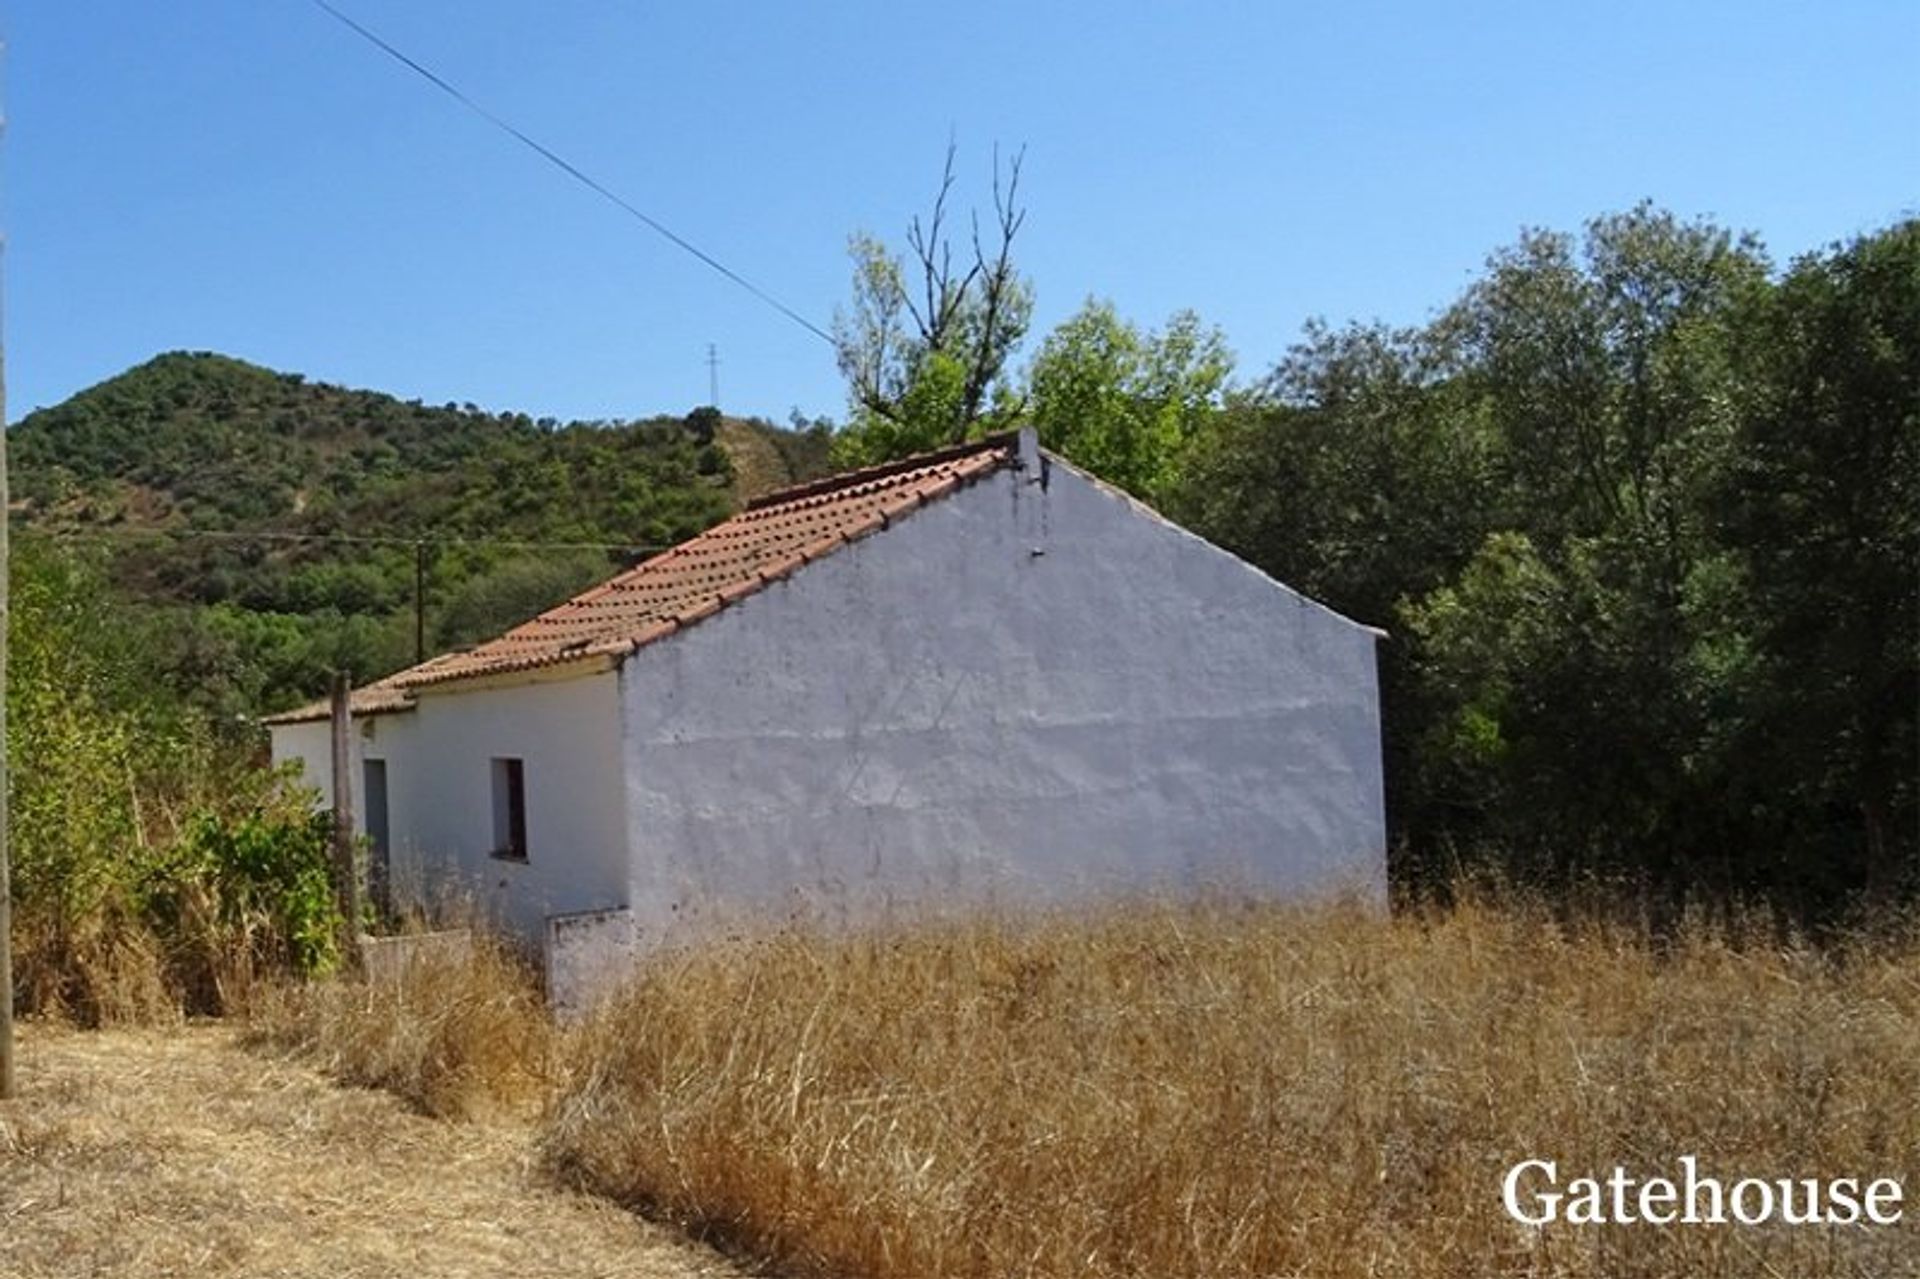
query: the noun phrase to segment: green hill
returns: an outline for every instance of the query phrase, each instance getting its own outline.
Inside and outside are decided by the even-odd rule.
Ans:
[[[258,713],[315,693],[332,667],[345,665],[364,681],[414,659],[415,568],[424,566],[426,645],[434,650],[480,639],[560,599],[644,552],[692,535],[729,514],[746,493],[812,478],[826,467],[825,432],[796,433],[703,409],[682,417],[564,423],[461,405],[434,406],[317,383],[215,354],[171,352],[21,420],[10,432],[15,526],[24,537],[50,540],[98,559],[114,589],[153,631],[167,670],[186,697],[224,713]]]

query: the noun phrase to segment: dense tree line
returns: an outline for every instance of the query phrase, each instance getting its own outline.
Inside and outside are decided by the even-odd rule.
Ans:
[[[1920,871],[1920,222],[1906,221],[1776,269],[1756,240],[1646,206],[1592,221],[1579,235],[1536,231],[1494,254],[1465,293],[1419,327],[1314,324],[1264,378],[1236,388],[1220,336],[1187,314],[1145,333],[1096,300],[1044,339],[1024,370],[999,365],[999,395],[967,430],[1031,421],[1051,448],[1140,495],[1284,581],[1390,633],[1381,657],[1395,870],[1403,886],[1440,885],[1470,864],[1541,882],[1627,884],[1657,902],[1763,896],[1823,918],[1862,900],[1912,897]],[[842,456],[866,460],[933,429],[874,424],[857,401]],[[951,405],[937,397],[939,430],[951,433]]]
[[[1383,652],[1393,813],[1409,878],[1428,877],[1454,857],[1496,857],[1507,869],[1556,881],[1594,875],[1725,897],[1763,890],[1823,914],[1865,891],[1910,893],[1915,885],[1920,623],[1920,223],[1907,223],[1772,273],[1757,243],[1646,208],[1592,222],[1582,237],[1537,233],[1493,257],[1484,276],[1430,325],[1402,333],[1369,326],[1317,331],[1201,436],[1166,496],[1176,514],[1280,576],[1393,633]]]

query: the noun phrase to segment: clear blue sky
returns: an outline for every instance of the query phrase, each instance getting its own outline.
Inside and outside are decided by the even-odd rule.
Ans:
[[[863,227],[893,239],[930,197],[949,133],[959,142],[963,197],[984,203],[991,146],[1026,146],[1029,222],[1018,257],[1037,288],[1040,332],[1098,293],[1144,324],[1189,306],[1225,330],[1247,377],[1267,369],[1311,316],[1417,322],[1446,301],[1524,225],[1566,227],[1644,199],[1761,234],[1778,261],[1920,209],[1920,3],[1508,5],[1220,4],[663,4],[624,0],[337,0],[342,7],[821,325],[847,296],[846,236]],[[682,412],[707,400],[706,344],[720,347],[722,404],[733,413],[842,413],[831,349],[504,138],[300,0],[101,1],[7,5],[5,197],[8,415],[15,418],[167,349],[213,349],[332,382],[571,418]]]

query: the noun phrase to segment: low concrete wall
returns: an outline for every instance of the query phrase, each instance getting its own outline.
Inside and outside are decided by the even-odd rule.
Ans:
[[[364,971],[369,982],[386,983],[399,982],[413,964],[424,961],[461,962],[469,957],[472,945],[470,931],[464,928],[419,934],[385,937],[362,936],[360,941]]]
[[[545,958],[549,1005],[558,1016],[578,1016],[611,991],[632,971],[636,957],[632,914],[623,908],[554,915],[546,921]]]

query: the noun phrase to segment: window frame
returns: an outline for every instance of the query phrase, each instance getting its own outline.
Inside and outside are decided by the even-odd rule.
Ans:
[[[525,863],[529,861],[526,802],[525,761],[523,757],[501,757],[490,759],[490,786],[493,832],[490,856],[498,860]]]

